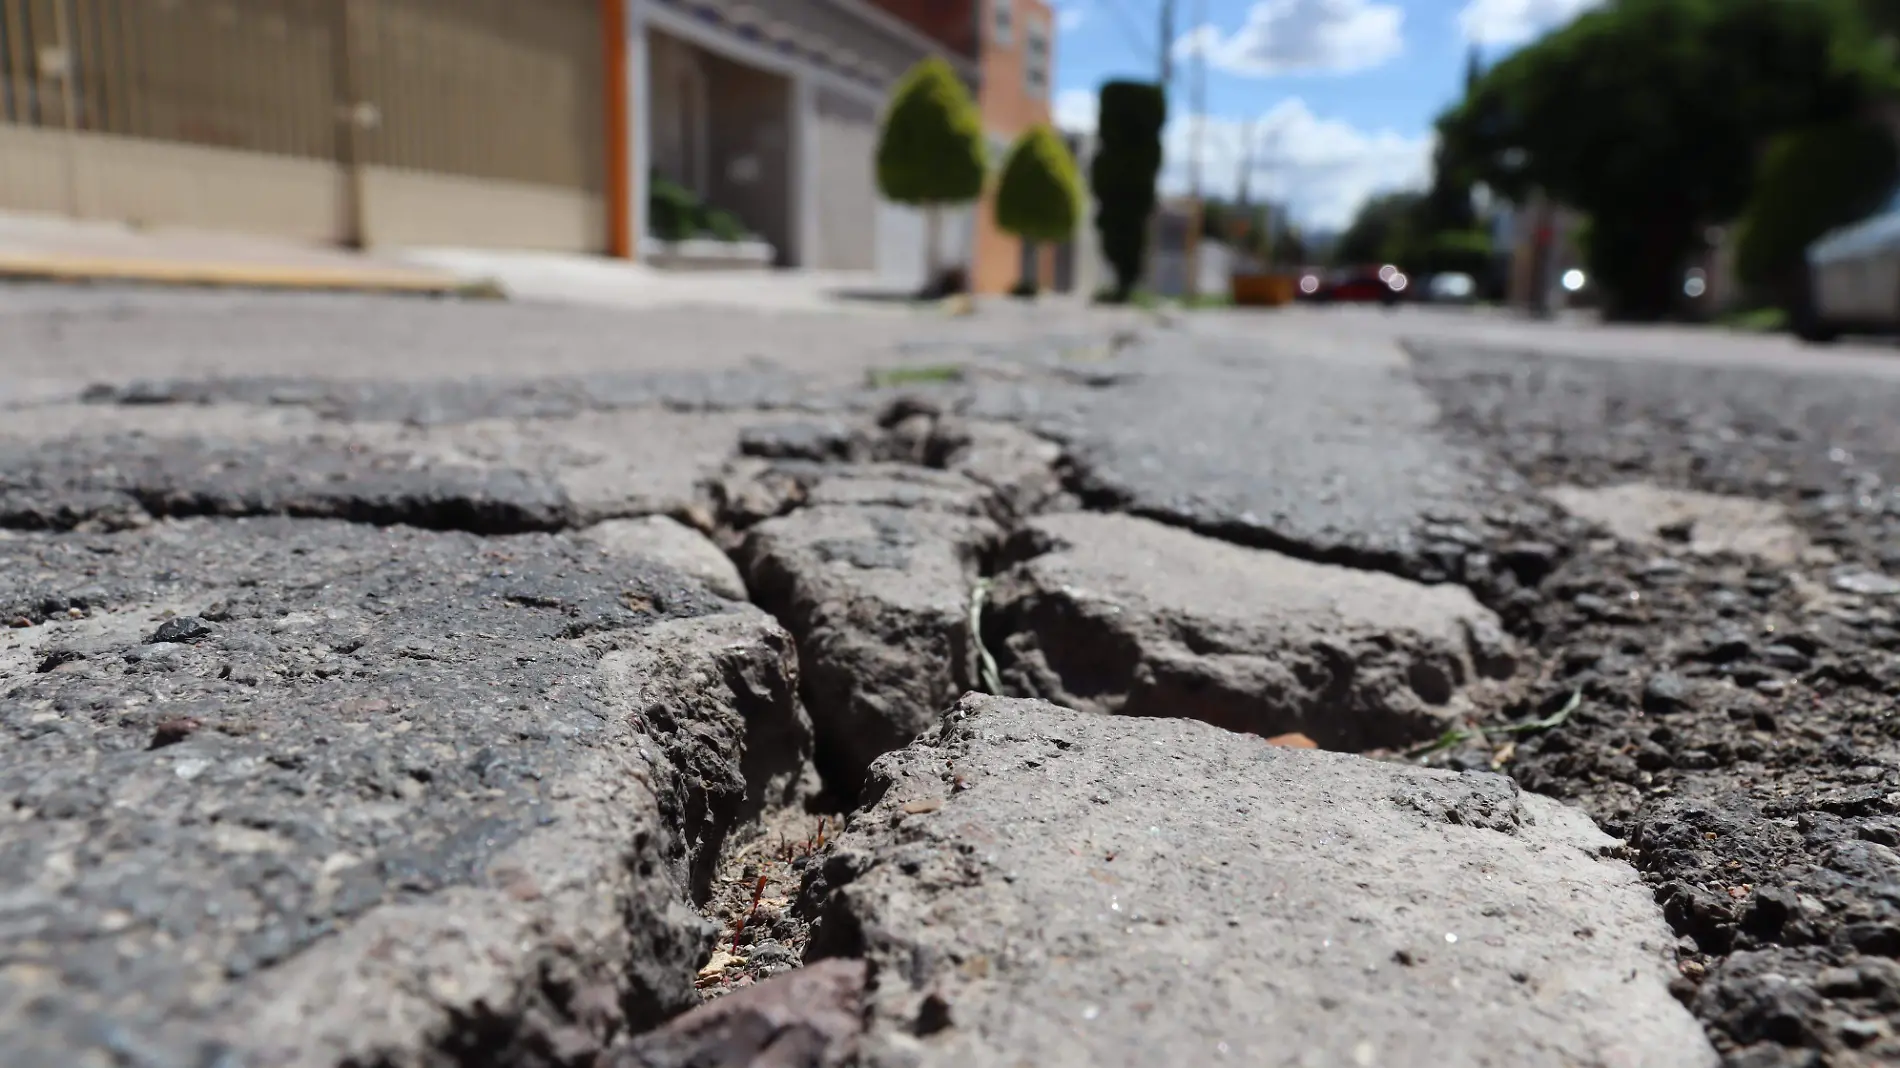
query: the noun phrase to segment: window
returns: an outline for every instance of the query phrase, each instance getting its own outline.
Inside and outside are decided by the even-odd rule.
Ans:
[[[993,34],[995,44],[1002,46],[1011,45],[1013,30],[1013,0],[992,0]]]
[[[1050,89],[1050,60],[1049,31],[1046,23],[1033,20],[1026,29],[1024,68],[1025,85],[1032,96],[1038,99],[1048,98]]]

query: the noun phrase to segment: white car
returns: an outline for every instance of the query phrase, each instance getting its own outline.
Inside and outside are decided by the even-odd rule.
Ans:
[[[1795,332],[1806,341],[1828,342],[1845,333],[1893,333],[1900,330],[1900,195],[1882,213],[1824,236],[1808,248],[1808,291],[1795,316]]]
[[[1471,275],[1459,272],[1448,272],[1432,276],[1429,280],[1427,289],[1429,300],[1435,303],[1464,303],[1475,299],[1477,288],[1476,281]]]

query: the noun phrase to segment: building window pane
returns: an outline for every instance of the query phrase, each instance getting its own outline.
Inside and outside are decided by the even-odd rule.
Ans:
[[[1013,27],[1013,0],[992,0],[993,6],[994,37],[995,43],[1001,46],[1007,46],[1011,43]]]
[[[1049,47],[1048,26],[1033,21],[1026,29],[1024,74],[1026,85],[1030,93],[1038,99],[1047,97],[1049,90]]]

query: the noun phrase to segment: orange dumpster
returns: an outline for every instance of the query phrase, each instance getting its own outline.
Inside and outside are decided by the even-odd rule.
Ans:
[[[1261,273],[1257,274],[1234,274],[1231,279],[1231,294],[1233,304],[1237,306],[1275,307],[1293,303],[1296,288],[1295,280],[1291,275]]]

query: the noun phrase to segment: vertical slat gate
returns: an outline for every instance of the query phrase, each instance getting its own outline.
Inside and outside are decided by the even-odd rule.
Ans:
[[[89,135],[225,150],[334,167],[357,179],[369,167],[458,182],[462,217],[480,216],[472,198],[514,196],[519,204],[599,203],[607,187],[605,77],[599,0],[0,0],[0,125],[45,133],[25,136],[45,154],[50,136]],[[200,176],[219,159],[232,160],[223,188],[255,182],[240,175],[275,173],[216,153],[157,165]],[[119,152],[115,190],[138,185],[123,160],[160,158],[133,148]],[[0,209],[9,209],[7,184],[0,179]],[[216,207],[216,195],[198,195],[195,203]],[[361,219],[360,204],[343,210],[342,217]],[[80,180],[69,162],[67,183]]]
[[[4,120],[11,124],[52,129],[68,127],[65,100],[72,100],[71,129],[324,160],[334,157],[333,88],[329,73],[330,32],[325,13],[332,0],[0,0],[0,27],[5,35],[0,82],[6,86]]]

